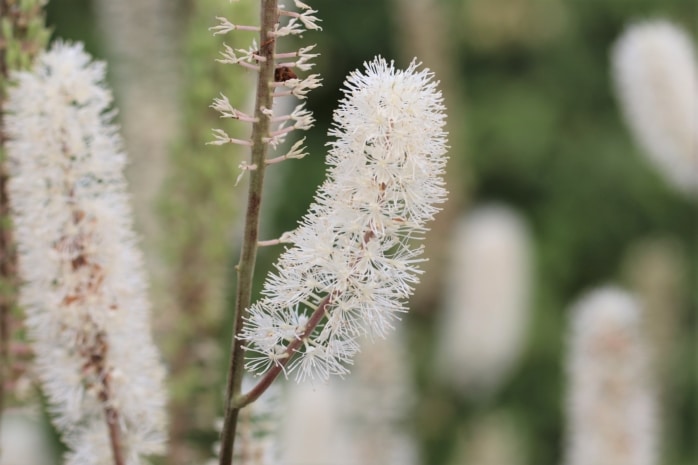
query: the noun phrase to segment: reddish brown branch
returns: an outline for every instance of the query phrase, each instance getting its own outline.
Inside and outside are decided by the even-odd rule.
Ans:
[[[116,409],[112,407],[105,407],[105,414],[108,430],[109,431],[110,445],[113,453],[114,465],[125,465],[125,462],[123,454],[121,436],[121,432],[119,426],[119,415]]]
[[[255,401],[268,389],[272,382],[276,379],[293,357],[298,349],[318,325],[322,320],[326,313],[325,308],[332,300],[332,294],[326,296],[315,310],[309,319],[303,332],[287,346],[284,356],[276,365],[271,368],[249,392],[234,400],[234,404],[236,408],[241,408]]]

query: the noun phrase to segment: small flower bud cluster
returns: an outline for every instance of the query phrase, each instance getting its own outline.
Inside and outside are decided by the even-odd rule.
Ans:
[[[237,65],[257,72],[261,69],[259,64],[268,60],[263,51],[266,47],[273,46],[278,38],[290,35],[299,35],[309,30],[320,30],[319,20],[315,15],[316,11],[298,0],[293,0],[298,11],[290,11],[279,6],[278,16],[288,18],[284,25],[277,23],[276,28],[269,32],[267,40],[260,45],[255,41],[246,49],[236,49],[226,44],[218,62]],[[274,82],[268,83],[274,90],[273,98],[292,96],[304,100],[309,91],[320,86],[319,74],[311,74],[304,78],[299,78],[295,71],[310,71],[314,65],[311,60],[319,55],[313,52],[315,45],[310,45],[291,52],[275,52],[272,57],[275,69]],[[275,148],[284,142],[287,134],[294,130],[309,130],[315,121],[311,113],[304,108],[304,103],[300,103],[289,115],[274,116],[272,109],[262,108],[262,113],[275,126],[263,140]],[[259,118],[234,108],[225,95],[218,97],[210,107],[219,112],[222,118],[230,118],[250,123],[257,123]],[[234,24],[224,17],[217,17],[219,24],[211,28],[215,35],[226,34],[232,31],[248,31],[259,32],[261,27]],[[230,143],[248,146],[252,146],[252,141],[232,138],[227,132],[221,129],[214,129],[214,140],[209,144],[222,145]],[[295,146],[288,153],[275,159],[267,160],[268,164],[291,158],[302,158],[306,153]],[[257,167],[242,164],[242,169],[253,169]]]
[[[649,380],[646,347],[641,328],[641,315],[637,302],[627,293],[617,288],[607,287],[593,291],[572,308],[568,362],[568,437],[566,465],[653,465],[657,464],[656,400]]]
[[[54,421],[70,450],[65,463],[73,465],[103,465],[114,463],[112,455],[121,452],[127,465],[139,464],[143,455],[163,452],[165,432],[163,370],[149,331],[149,307],[141,254],[137,251],[123,170],[126,161],[116,129],[111,123],[113,112],[108,111],[113,98],[103,84],[106,69],[102,63],[93,62],[80,46],[59,43],[39,57],[33,71],[16,74],[17,86],[10,90],[6,118],[8,158],[10,172],[9,193],[18,243],[20,272],[24,282],[20,293],[36,355],[36,370],[55,415]]]
[[[380,57],[365,65],[365,72],[352,72],[346,82],[346,97],[334,115],[334,127],[329,133],[337,139],[330,143],[328,180],[321,186],[309,211],[289,237],[292,246],[283,253],[277,264],[277,272],[267,279],[261,300],[252,306],[241,337],[251,354],[247,367],[259,373],[278,365],[288,373],[295,372],[297,380],[347,374],[346,365],[359,348],[357,338],[366,334],[383,336],[405,310],[404,303],[416,283],[422,247],[413,244],[427,229],[425,225],[439,209],[437,205],[445,200],[446,193],[442,176],[446,161],[446,139],[442,98],[429,70],[418,70],[415,62],[402,72]]]

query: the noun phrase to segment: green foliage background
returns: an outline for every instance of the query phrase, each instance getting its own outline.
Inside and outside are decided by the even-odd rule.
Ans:
[[[513,30],[509,25],[498,31],[495,23],[478,26],[473,22],[474,3],[491,10],[494,16],[511,8],[515,1],[440,0],[449,28],[433,34],[446,34],[453,53],[445,58],[455,71],[464,101],[446,101],[448,107],[461,106],[466,115],[466,125],[452,130],[465,132],[465,153],[451,153],[453,170],[463,168],[464,188],[451,194],[473,204],[495,200],[517,207],[529,222],[536,241],[536,280],[534,318],[526,352],[508,383],[485,403],[469,402],[429,378],[427,353],[433,348],[436,312],[417,312],[407,317],[420,401],[414,416],[427,465],[445,465],[457,439],[455,432],[470,419],[494,407],[512,412],[526,441],[526,464],[553,465],[560,463],[563,444],[564,367],[566,307],[585,290],[608,281],[623,282],[622,259],[633,242],[650,237],[670,237],[680,245],[688,262],[687,289],[677,342],[678,355],[672,371],[671,436],[664,437],[665,465],[688,465],[696,462],[697,362],[696,355],[697,261],[696,202],[674,191],[645,159],[626,130],[612,92],[609,70],[609,48],[628,23],[645,18],[667,17],[696,34],[696,3],[690,0],[528,0],[517,3],[528,12]],[[317,42],[321,53],[316,71],[323,75],[323,87],[311,94],[308,104],[319,122],[307,138],[311,156],[284,165],[283,185],[275,186],[283,201],[276,201],[263,227],[269,238],[294,227],[323,177],[326,134],[344,76],[379,53],[388,59],[402,54],[393,2],[382,0],[315,0],[310,2],[323,20],[323,33],[308,33],[304,41]],[[89,0],[51,0],[47,13],[56,36],[87,41],[89,50],[101,56],[101,46]],[[259,281],[274,257],[274,251],[263,254]],[[189,65],[196,70],[216,57],[202,56]],[[191,93],[210,88],[210,82],[202,81]],[[190,40],[205,40],[209,33],[203,28],[199,37]],[[235,188],[233,175],[228,182],[231,193]],[[227,347],[223,329],[221,346]]]

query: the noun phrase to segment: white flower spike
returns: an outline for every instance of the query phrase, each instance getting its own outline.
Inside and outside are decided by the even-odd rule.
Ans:
[[[54,422],[69,449],[66,465],[109,465],[116,462],[112,455],[121,452],[124,465],[140,465],[145,455],[164,452],[165,435],[165,408],[164,371],[150,334],[149,309],[141,254],[137,249],[123,171],[126,158],[109,110],[113,97],[104,85],[105,69],[103,63],[91,61],[81,45],[58,44],[38,58],[33,71],[16,74],[17,85],[9,89],[6,120],[10,200],[18,244],[20,272],[22,278],[21,301],[27,315],[27,324],[36,355],[36,370],[52,408]]]
[[[292,246],[283,253],[277,264],[277,272],[267,279],[261,300],[252,306],[241,338],[251,353],[247,367],[263,372],[275,367],[282,367],[287,375],[294,372],[298,381],[306,378],[321,379],[348,373],[346,366],[358,350],[358,338],[366,334],[383,336],[405,310],[404,301],[411,293],[416,282],[422,247],[413,245],[427,231],[426,222],[432,219],[446,197],[442,176],[447,159],[444,106],[430,70],[419,70],[415,61],[403,72],[379,57],[366,64],[363,72],[353,72],[346,81],[345,98],[334,115],[334,126],[329,133],[337,139],[330,143],[328,180],[321,186],[309,211],[291,235]]]
[[[565,465],[654,465],[658,464],[657,417],[655,391],[649,378],[646,344],[642,333],[640,306],[633,296],[616,287],[608,286],[593,290],[576,303],[571,312],[568,361],[567,440]]]

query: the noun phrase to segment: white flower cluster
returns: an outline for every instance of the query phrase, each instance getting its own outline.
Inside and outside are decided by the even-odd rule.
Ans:
[[[122,172],[126,161],[116,129],[111,123],[113,112],[107,111],[113,99],[103,84],[106,69],[102,63],[92,62],[80,45],[57,44],[48,52],[39,57],[33,71],[16,75],[17,85],[9,90],[6,120],[8,163],[10,172],[9,193],[18,244],[20,272],[24,283],[20,293],[36,355],[36,369],[55,416],[54,420],[70,450],[66,463],[77,465],[113,464],[110,433],[117,433],[128,465],[139,465],[141,456],[164,451],[165,419],[164,371],[150,335],[149,306],[146,296],[147,283],[132,227],[132,216]]]
[[[568,357],[568,437],[566,465],[657,465],[656,399],[649,378],[646,347],[641,328],[641,316],[638,304],[631,295],[613,286],[594,290],[573,307],[570,334],[570,351]]]
[[[384,335],[405,309],[403,301],[410,295],[416,282],[422,247],[413,244],[427,229],[425,225],[439,209],[436,205],[445,201],[446,193],[442,176],[446,161],[446,138],[442,98],[429,70],[418,70],[415,61],[403,72],[380,57],[365,65],[365,72],[352,72],[346,82],[346,97],[334,115],[334,127],[329,133],[337,139],[330,143],[328,180],[321,186],[308,212],[289,239],[294,245],[283,253],[276,266],[278,271],[268,277],[263,290],[263,298],[251,307],[241,338],[252,353],[246,366],[259,373],[273,366],[282,366],[287,374],[296,372],[296,379],[315,378],[325,379],[332,374],[342,375],[348,372],[345,365],[358,350],[357,337],[367,334]]]

